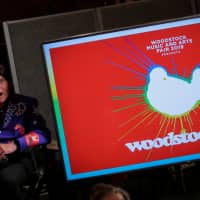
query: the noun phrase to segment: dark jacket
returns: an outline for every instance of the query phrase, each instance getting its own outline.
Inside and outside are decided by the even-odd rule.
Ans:
[[[32,147],[37,145],[49,143],[50,137],[50,133],[46,127],[44,119],[41,116],[37,111],[38,101],[34,98],[33,98],[17,94],[14,94],[7,100],[6,104],[6,108],[4,108],[4,119],[2,122],[0,130],[0,143],[6,143],[14,141],[18,146],[18,151],[22,152],[26,151],[30,147]]]

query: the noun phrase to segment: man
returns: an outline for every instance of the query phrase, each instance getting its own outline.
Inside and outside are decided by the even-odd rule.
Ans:
[[[1,193],[0,200],[3,194],[3,199],[22,200],[24,195],[21,187],[27,180],[31,175],[33,169],[31,160],[30,155],[27,150],[35,147],[39,145],[49,143],[50,139],[50,135],[48,129],[46,128],[44,119],[38,114],[36,110],[37,104],[37,100],[33,98],[13,93],[13,90],[10,79],[10,75],[7,69],[2,65],[0,65],[0,189]]]
[[[114,186],[110,184],[104,183],[96,183],[92,188],[90,194],[90,200],[131,200],[129,193],[125,190],[123,188]]]

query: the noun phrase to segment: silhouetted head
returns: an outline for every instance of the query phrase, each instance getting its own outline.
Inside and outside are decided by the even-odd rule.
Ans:
[[[98,183],[92,189],[90,195],[90,200],[130,200],[130,196],[129,195],[124,189],[117,187],[114,186],[110,184]]]

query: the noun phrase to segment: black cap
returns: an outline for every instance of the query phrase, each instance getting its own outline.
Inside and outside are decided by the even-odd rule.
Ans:
[[[14,92],[15,94],[14,89],[11,76],[10,69],[9,67],[2,64],[0,64],[0,76],[4,77],[8,82],[9,83],[9,87],[10,95],[14,94]]]
[[[0,76],[3,76],[9,83],[11,80],[10,72],[9,68],[4,66],[5,65],[0,64]]]

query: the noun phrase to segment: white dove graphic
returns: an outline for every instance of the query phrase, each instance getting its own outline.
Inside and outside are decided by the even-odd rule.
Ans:
[[[147,82],[145,94],[148,104],[155,110],[164,114],[172,116],[179,116],[185,114],[193,109],[199,104],[200,96],[199,85],[200,87],[200,68],[198,67],[194,68],[191,75],[189,79],[182,78],[176,75],[169,75],[164,67],[157,65],[152,66],[147,78]]]

